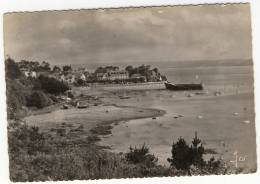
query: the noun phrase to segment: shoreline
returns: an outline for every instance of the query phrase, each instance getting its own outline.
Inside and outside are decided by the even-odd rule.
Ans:
[[[127,105],[120,105],[115,103],[105,102],[101,100],[100,104],[96,106],[92,105],[85,109],[79,109],[75,107],[72,107],[68,109],[61,109],[63,102],[58,103],[41,109],[34,110],[30,110],[25,117],[21,118],[30,126],[38,126],[42,131],[49,132],[56,128],[65,128],[62,126],[66,123],[71,127],[80,126],[84,126],[84,136],[95,137],[95,141],[92,142],[100,147],[99,143],[103,137],[107,135],[112,135],[111,130],[122,122],[127,122],[132,120],[136,120],[150,118],[157,118],[163,116],[167,113],[165,110],[152,108],[147,108],[135,106]],[[68,114],[74,115],[72,114],[79,113],[81,114],[75,115],[75,118],[81,117],[81,123],[73,122],[68,122],[64,119],[63,115]],[[61,119],[58,120],[54,119],[57,116],[60,112]],[[81,97],[77,97],[74,99],[79,100]],[[86,102],[88,100],[82,100],[82,102]],[[91,104],[91,101],[86,103]],[[85,115],[85,118],[80,116]],[[110,98],[108,96],[104,98]]]

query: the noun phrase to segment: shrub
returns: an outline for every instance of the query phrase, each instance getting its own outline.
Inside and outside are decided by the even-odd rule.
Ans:
[[[27,96],[26,100],[27,102],[27,106],[31,106],[39,108],[42,108],[47,106],[51,104],[52,102],[52,101],[46,94],[41,91],[37,91],[33,92],[30,96]]]
[[[126,160],[130,163],[137,164],[145,164],[145,165],[150,167],[156,165],[158,158],[157,158],[153,155],[149,153],[149,147],[144,144],[139,148],[135,147],[134,148],[130,146],[129,151],[125,156]]]
[[[195,137],[194,137],[191,145],[188,145],[184,139],[180,137],[176,143],[173,143],[172,148],[172,157],[167,159],[170,164],[178,170],[181,170],[191,175],[191,168],[195,168],[196,172],[202,174],[202,173],[213,174],[219,174],[217,173],[224,174],[226,169],[222,166],[224,165],[222,160],[216,160],[213,156],[209,161],[205,161],[203,158],[204,153],[205,155],[205,150],[203,144],[202,146],[201,140],[197,137],[197,133],[195,133]]]
[[[17,64],[13,59],[9,58],[8,57],[5,61],[6,73],[6,77],[10,78],[11,79],[15,79],[23,75],[22,74],[22,73],[19,68]]]
[[[39,128],[27,126],[26,124],[15,121],[11,122],[8,127],[9,158],[10,178],[11,180],[16,182],[58,180],[73,180],[100,179],[142,177],[178,176],[187,174],[182,170],[178,170],[174,168],[169,168],[165,166],[157,165],[157,158],[149,153],[149,149],[145,144],[139,148],[134,148],[130,147],[130,151],[124,155],[104,151],[94,144],[91,144],[97,139],[95,138],[86,141],[92,143],[79,146],[81,144],[82,140],[77,144],[75,137],[71,136],[62,137],[59,135],[53,134],[49,134],[46,132],[40,132]],[[202,169],[194,167],[190,168],[192,174],[220,174],[220,168],[224,168],[221,160],[210,159]],[[182,142],[183,146],[188,144]]]
[[[58,81],[57,79],[49,77],[42,75],[41,74],[38,78],[38,80],[40,84],[41,89],[48,93],[57,95],[58,94],[64,93],[65,91],[69,90],[69,86],[66,83]],[[38,85],[37,87],[39,88]]]
[[[35,181],[58,180],[62,180],[103,179],[115,178],[138,177],[167,176],[168,174],[168,168],[161,166],[153,165],[155,164],[147,165],[138,163],[134,164],[126,160],[124,156],[104,151],[92,144],[82,146],[74,145],[72,136],[64,139],[58,136],[59,137],[52,136],[46,133],[40,133],[38,128],[15,124],[16,125],[9,127],[8,142],[9,140],[10,177],[12,181]],[[146,159],[151,158],[148,154],[149,150],[145,145],[140,149]],[[139,161],[143,164],[143,159]]]

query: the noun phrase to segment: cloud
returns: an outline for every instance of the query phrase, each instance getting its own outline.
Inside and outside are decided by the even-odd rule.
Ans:
[[[237,5],[228,5],[223,7],[219,5],[185,6],[148,8],[114,9],[102,10],[61,11],[28,13],[15,13],[4,15],[5,53],[10,55],[15,58],[22,59],[49,60],[54,63],[65,63],[76,62],[74,63],[111,62],[149,61],[153,61],[204,60],[229,59],[237,58],[246,59],[251,57],[251,37],[250,10],[248,4],[241,4]]]

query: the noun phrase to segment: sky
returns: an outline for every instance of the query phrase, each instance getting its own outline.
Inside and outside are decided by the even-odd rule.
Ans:
[[[214,62],[215,60],[244,59],[252,59],[250,7],[248,3],[232,5],[213,5],[158,7],[148,8],[133,8],[115,9],[51,11],[19,13],[9,13],[4,15],[4,44],[5,54],[13,58],[17,61],[22,59],[38,61],[46,61],[52,64],[119,63],[123,64],[149,62],[195,62],[198,60],[208,60]]]

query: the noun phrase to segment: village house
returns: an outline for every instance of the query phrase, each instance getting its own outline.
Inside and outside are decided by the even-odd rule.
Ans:
[[[84,81],[86,81],[86,77],[84,73],[82,75],[81,73],[80,79]]]
[[[129,78],[128,72],[124,70],[120,70],[122,71],[112,71],[108,72],[108,80],[124,80]]]
[[[24,74],[26,77],[30,77],[35,78],[37,77],[37,73],[35,71],[25,70],[21,70]]]
[[[130,78],[133,79],[143,79],[144,82],[146,82],[146,78],[140,74],[133,74],[133,76],[132,74]]]
[[[96,79],[99,81],[103,81],[108,80],[108,73],[97,73],[96,75]]]
[[[72,84],[76,82],[75,77],[75,75],[74,74],[70,74],[64,75],[63,73],[60,77],[60,81],[65,82],[69,84]]]

